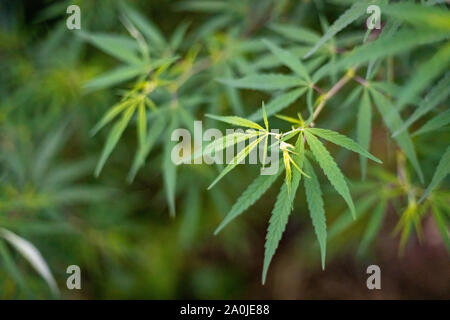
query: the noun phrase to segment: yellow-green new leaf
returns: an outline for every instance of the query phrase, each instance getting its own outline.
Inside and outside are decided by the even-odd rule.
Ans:
[[[235,132],[217,139],[213,141],[207,145],[201,150],[196,151],[193,155],[188,155],[186,159],[195,159],[205,155],[210,156],[214,152],[218,152],[248,139],[257,135],[257,133],[249,133]]]
[[[298,188],[301,177],[301,173],[296,170],[294,170],[290,188],[290,192],[288,192],[286,183],[283,184],[278,195],[269,223],[265,245],[265,251],[262,278],[262,283],[265,284],[268,269],[282,236],[287,224],[289,215],[290,215],[297,188]],[[303,167],[304,151],[303,136],[300,134],[296,143],[294,159],[300,167]]]
[[[233,169],[243,160],[244,160],[247,155],[256,147],[263,137],[259,137],[252,142],[248,145],[235,156],[230,164],[228,164],[225,168],[213,182],[208,188],[208,190],[210,189],[228,173]]]
[[[252,121],[248,120],[247,119],[235,116],[219,116],[208,114],[204,115],[209,118],[217,120],[223,122],[238,126],[256,129],[259,130],[264,130],[264,128],[258,124]]]

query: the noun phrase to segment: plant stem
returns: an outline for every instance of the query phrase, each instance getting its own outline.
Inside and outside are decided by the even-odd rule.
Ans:
[[[313,122],[318,116],[324,107],[328,99],[329,99],[337,93],[348,81],[354,77],[354,74],[356,67],[353,67],[331,88],[328,92],[323,95],[322,100],[316,109],[313,114],[312,121]]]

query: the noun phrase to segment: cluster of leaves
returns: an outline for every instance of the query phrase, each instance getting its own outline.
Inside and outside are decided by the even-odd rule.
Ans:
[[[137,167],[142,165],[156,137],[163,129],[155,123],[146,135],[147,119],[144,106],[156,108],[151,96],[154,91],[167,89],[171,96],[168,102],[163,99],[158,105],[170,104],[169,108],[185,106],[180,83],[189,82],[198,69],[219,69],[223,76],[217,80],[225,85],[232,109],[239,115],[244,112],[237,89],[259,90],[273,95],[267,105],[246,117],[208,116],[210,118],[257,131],[227,136],[213,142],[203,150],[203,155],[231,147],[237,142],[250,141],[212,183],[209,189],[240,163],[260,143],[264,143],[264,160],[268,150],[269,118],[300,100],[306,94],[306,110],[309,114],[305,121],[299,111],[298,118],[282,115],[276,115],[292,125],[292,130],[277,136],[284,161],[285,179],[272,212],[267,235],[263,275],[264,283],[268,267],[285,229],[302,174],[310,214],[322,252],[322,268],[325,264],[326,230],[324,203],[320,183],[311,163],[318,163],[331,184],[347,203],[352,216],[356,217],[355,208],[345,177],[318,137],[360,154],[362,179],[366,176],[367,158],[382,163],[368,152],[371,140],[372,106],[376,106],[387,128],[423,183],[424,177],[413,141],[407,129],[417,120],[446,101],[449,93],[448,72],[422,99],[419,94],[444,73],[449,63],[449,15],[446,9],[436,7],[431,4],[419,5],[408,3],[391,4],[386,1],[363,0],[355,3],[330,26],[321,14],[320,19],[324,33],[322,37],[313,30],[286,24],[272,23],[269,28],[279,36],[286,38],[290,46],[285,48],[270,39],[250,40],[242,36],[232,40],[229,33],[209,44],[210,55],[195,63],[199,49],[190,50],[181,61],[173,54],[186,30],[186,24],[180,25],[169,42],[164,40],[157,28],[129,8],[124,9],[127,29],[136,40],[135,47],[116,37],[93,35],[86,35],[89,42],[129,64],[90,82],[87,87],[104,87],[143,74],[132,91],[127,92],[120,104],[111,108],[94,130],[100,129],[122,111],[124,115],[111,130],[98,166],[98,173],[136,110],[139,147],[130,177],[134,177]],[[316,128],[317,118],[329,101],[353,79],[357,84],[344,103],[348,105],[359,105],[355,117],[358,143],[334,131]],[[410,223],[419,224],[417,211],[426,212],[429,204],[416,208],[449,173],[449,151],[447,147],[426,190],[420,194],[404,190],[409,202],[397,228],[403,229],[402,241],[403,245],[409,235]],[[404,53],[424,44],[437,46],[436,53],[421,63],[403,86],[397,86],[392,80],[392,56]],[[220,230],[262,196],[281,173],[257,178],[240,197],[216,231]],[[368,30],[365,35],[358,34],[337,40],[336,35],[350,24],[365,17],[366,9],[371,4],[379,5],[387,20],[380,34]],[[167,195],[172,214],[174,213],[175,169],[168,158],[170,143],[165,142],[163,168]],[[449,114],[447,110],[428,121],[414,135],[425,134],[441,128],[449,123]],[[184,4],[184,8],[214,11],[231,7],[220,1],[196,1]],[[442,234],[448,243],[446,218],[438,213],[439,209],[433,199],[431,205]],[[230,11],[208,22],[223,27],[233,16]],[[405,122],[400,114],[406,106],[418,106]],[[333,85],[327,91],[319,88],[327,76]],[[178,125],[174,112],[166,136]],[[376,210],[374,224],[378,224],[385,205]],[[263,72],[285,66],[291,73]],[[248,60],[250,54],[261,54],[253,63]],[[233,67],[244,76],[238,78],[234,77]],[[191,118],[184,117],[186,126],[191,127]],[[141,60],[131,50],[141,50]],[[214,29],[201,29],[201,36]],[[295,145],[285,142],[296,137]],[[265,128],[254,122],[264,120]],[[148,46],[137,29],[145,34]],[[365,78],[357,74],[365,69]],[[344,75],[337,81],[337,75],[343,71]],[[158,57],[150,58],[149,51]],[[310,149],[305,151],[305,141]],[[387,74],[382,74],[386,66]]]
[[[325,265],[327,243],[362,219],[366,224],[357,253],[364,256],[375,239],[391,206],[400,214],[394,234],[400,234],[400,250],[404,248],[414,229],[421,239],[421,220],[430,215],[438,227],[446,246],[450,249],[448,234],[450,199],[445,182],[450,170],[450,147],[448,143],[450,77],[449,10],[441,1],[401,2],[382,0],[342,0],[303,2],[266,0],[260,1],[191,0],[175,3],[175,9],[196,17],[195,21],[182,21],[169,32],[163,22],[158,26],[125,1],[115,2],[110,8],[114,23],[120,22],[127,35],[87,31],[104,27],[93,24],[75,32],[75,38],[53,63],[44,58],[61,43],[65,31],[64,20],[38,49],[36,62],[16,57],[12,61],[19,66],[14,83],[25,83],[32,77],[29,85],[0,88],[1,93],[14,92],[1,106],[0,121],[19,123],[45,110],[45,120],[37,117],[33,126],[44,128],[60,116],[62,107],[87,105],[86,114],[95,113],[99,105],[109,107],[97,123],[89,121],[91,135],[100,134],[110,127],[94,173],[98,180],[108,176],[106,163],[126,140],[127,127],[135,126],[136,146],[127,181],[133,184],[143,166],[162,174],[162,187],[170,216],[182,211],[180,243],[187,245],[198,227],[200,213],[210,197],[216,206],[226,208],[224,196],[227,190],[222,183],[213,187],[259,146],[263,147],[263,165],[269,152],[280,152],[283,162],[276,174],[259,176],[247,186],[216,229],[216,234],[263,196],[281,175],[284,179],[273,207],[267,231],[262,277],[263,283],[290,216],[299,201],[302,178],[306,203],[320,250],[322,269]],[[11,217],[17,212],[43,212],[45,224],[53,226],[48,220],[57,219],[58,230],[69,230],[72,225],[48,212],[65,211],[63,206],[103,199],[109,191],[77,183],[91,168],[92,160],[52,167],[52,160],[64,140],[64,130],[58,130],[41,142],[42,150],[26,145],[32,154],[18,155],[17,146],[23,144],[4,134],[0,147],[1,162],[5,173],[1,176],[0,209]],[[187,158],[207,156],[242,142],[249,142],[214,180],[215,168],[204,166],[179,166],[172,161],[172,132],[182,125],[194,134],[194,120],[201,118],[208,127],[223,123],[245,128],[245,132],[232,134],[216,140],[198,150],[196,144]],[[53,276],[35,247],[11,231],[21,231],[21,227],[0,215],[0,236],[26,256],[55,292]],[[77,64],[83,43],[88,43],[112,57],[106,64],[121,63],[103,74],[92,63]],[[344,200],[349,209],[330,225],[326,217],[324,190],[330,185]],[[359,154],[361,181],[347,180],[340,168],[351,170],[343,159],[349,154],[346,150]],[[364,30],[367,6],[378,5],[382,13],[382,30]],[[15,280],[23,284],[7,247],[0,241],[0,252]],[[29,104],[38,91],[43,102],[38,108],[15,114],[11,104]],[[67,1],[42,12],[40,19],[54,18],[56,12],[64,12]],[[330,24],[328,8],[347,8]],[[120,98],[102,98],[101,93],[111,92],[117,87]],[[381,154],[380,145],[389,151],[383,162],[371,154]],[[271,136],[275,136],[277,149],[267,143]],[[386,130],[389,136],[387,142],[378,137]],[[1,82],[10,83],[9,78],[0,75]],[[204,196],[203,183],[211,183]],[[270,128],[280,128],[282,133],[274,134]],[[337,146],[345,150],[330,153]],[[372,167],[366,159],[379,163]],[[19,130],[13,130],[11,136],[19,135]],[[101,136],[89,141],[103,141]]]

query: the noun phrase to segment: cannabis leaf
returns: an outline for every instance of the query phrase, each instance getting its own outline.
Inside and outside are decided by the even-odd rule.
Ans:
[[[382,116],[385,123],[391,132],[395,132],[399,128],[403,126],[403,122],[398,112],[394,108],[390,101],[382,94],[375,89],[369,89],[370,93],[379,111]],[[394,138],[409,160],[412,164],[416,171],[421,181],[423,181],[423,174],[418,161],[414,146],[410,137],[408,133],[405,131],[398,135]]]
[[[217,234],[227,225],[234,219],[241,214],[258,200],[276,180],[282,171],[283,170],[279,170],[276,174],[268,175],[261,175],[256,178],[247,188],[238,199],[219,226],[215,231],[215,234]]]
[[[281,94],[273,99],[268,103],[266,107],[267,111],[267,116],[269,117],[279,112],[290,105],[297,100],[306,92],[307,88],[297,88],[299,89],[294,89],[286,93]],[[259,109],[249,116],[249,120],[258,121],[263,118],[261,109]]]
[[[357,153],[374,161],[382,164],[382,161],[372,155],[358,144],[351,139],[345,136],[333,131],[325,129],[315,128],[309,128],[304,130],[315,135],[347,149]]]
[[[310,214],[314,228],[319,244],[321,255],[322,269],[326,268],[325,267],[326,245],[327,234],[326,227],[326,222],[324,206],[320,184],[312,166],[309,162],[307,158],[304,159],[304,166],[306,174],[311,178],[307,179],[304,179],[304,184],[306,196],[307,201]]]
[[[358,249],[358,254],[360,256],[366,252],[370,244],[371,244],[378,232],[381,227],[382,222],[386,212],[386,201],[382,200],[376,207],[370,218],[363,236]]]
[[[255,129],[259,130],[263,130],[265,129],[258,124],[252,121],[248,120],[247,119],[235,116],[217,116],[209,114],[206,114],[205,116],[216,120],[231,124],[238,126],[246,127]]]
[[[437,130],[449,124],[450,122],[450,110],[448,110],[440,114],[439,114],[434,117],[428,121],[419,129],[413,133],[413,137],[414,136],[426,133]]]
[[[374,1],[361,0],[356,2],[337,19],[323,36],[305,56],[306,59],[318,50],[322,45],[343,29],[348,25],[357,19],[366,12],[369,3]]]
[[[420,202],[421,202],[426,198],[429,196],[429,195],[437,186],[450,172],[450,146],[449,146],[441,158],[439,163],[436,169],[431,182],[424,193],[419,201]]]
[[[99,161],[95,170],[95,174],[97,177],[100,173],[107,159],[113,150],[127,126],[135,110],[136,106],[132,106],[126,110],[123,114],[121,119],[117,122],[111,130],[110,134],[109,134],[103,150]]]
[[[307,82],[311,82],[310,77],[306,68],[300,60],[288,51],[284,50],[268,40],[264,39],[263,41],[268,47],[275,56],[285,65],[289,68],[296,73]]]
[[[248,154],[254,149],[263,138],[264,137],[259,137],[254,140],[254,141],[250,143],[234,157],[230,164],[228,164],[225,168],[219,175],[210,185],[208,188],[208,190],[210,189],[228,173],[233,169],[242,161],[243,161]]]
[[[399,134],[408,128],[413,123],[421,117],[436,107],[450,95],[450,72],[447,72],[443,78],[432,88],[421,102],[419,106],[404,124],[404,125],[393,133],[393,138]]]
[[[346,182],[345,178],[340,170],[329,153],[323,145],[309,130],[305,130],[304,133],[309,146],[315,158],[324,172],[330,182],[336,190],[344,199],[348,205],[354,218],[356,217],[354,205]]]
[[[233,87],[245,89],[261,90],[268,91],[288,89],[294,87],[298,86],[305,83],[303,79],[297,76],[286,75],[280,74],[253,74],[244,77],[240,79],[218,79],[218,81],[222,83]]]
[[[372,111],[370,102],[370,98],[367,90],[364,90],[360,104],[357,119],[357,140],[364,150],[368,150],[370,145],[371,131],[371,125]],[[367,158],[363,156],[360,156],[361,172],[363,180],[365,179],[366,175],[367,162]]]

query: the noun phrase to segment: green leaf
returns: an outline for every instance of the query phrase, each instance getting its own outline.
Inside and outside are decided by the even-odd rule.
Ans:
[[[183,22],[179,25],[178,25],[171,37],[170,42],[170,46],[172,50],[176,51],[180,46],[183,41],[184,38],[187,30],[190,24],[189,22]]]
[[[117,121],[117,122],[111,130],[109,134],[101,155],[100,159],[95,170],[95,176],[98,177],[106,161],[116,145],[120,138],[123,132],[126,128],[135,110],[135,106],[134,106],[127,109],[123,114],[121,119]]]
[[[448,38],[448,34],[440,32],[425,30],[417,30],[401,29],[392,36],[380,38],[374,41],[357,48],[333,64],[328,64],[319,69],[313,76],[313,80],[316,82],[326,75],[333,71],[335,72],[352,67],[356,65],[376,59],[392,56],[401,53],[406,52],[418,46],[434,43]]]
[[[226,86],[226,93],[230,102],[232,110],[233,110],[234,114],[241,115],[245,114],[244,113],[241,98],[236,88],[230,86]],[[225,66],[225,68],[224,73],[227,78],[231,78],[233,77],[233,73],[230,67],[229,66]]]
[[[266,106],[267,114],[268,117],[279,112],[289,106],[306,92],[307,88],[299,88],[286,93],[284,93],[271,100]],[[255,121],[259,121],[263,119],[262,110],[258,110],[251,115],[250,115],[249,119]]]
[[[433,56],[417,67],[416,71],[411,76],[409,82],[404,85],[396,103],[396,109],[400,111],[407,102],[415,95],[421,92],[425,87],[445,70],[446,70],[450,62],[450,44],[447,44],[438,50]]]
[[[309,211],[312,221],[317,238],[319,243],[321,254],[322,269],[325,268],[326,246],[327,233],[326,228],[326,220],[323,200],[322,193],[318,179],[315,173],[313,168],[307,159],[305,158],[304,162],[305,173],[311,178],[304,179],[305,192],[308,205]]]
[[[79,185],[71,187],[59,189],[55,191],[52,194],[50,198],[53,203],[59,205],[63,204],[88,203],[103,201],[109,196],[111,196],[111,191],[113,190],[103,187],[98,187],[86,185]]]
[[[133,64],[134,65],[142,63],[136,53],[137,45],[134,41],[128,38],[121,36],[117,35],[101,34],[94,34],[84,32],[80,33],[81,37],[100,49],[112,56],[129,64]]]
[[[301,174],[298,170],[294,170],[290,188],[290,192],[288,192],[288,187],[286,183],[282,185],[272,212],[266,237],[264,261],[262,276],[262,284],[265,284],[268,269],[282,236],[287,224],[289,216],[292,210],[293,203],[298,186],[301,178]],[[294,160],[301,169],[303,167],[304,151],[303,136],[300,134],[295,147],[295,151]]]
[[[263,137],[259,137],[252,142],[250,143],[233,158],[232,162],[227,165],[227,166],[211,184],[208,188],[208,190],[210,189],[228,173],[233,169],[243,160],[244,160],[247,155],[256,147]]]
[[[128,175],[127,180],[130,184],[134,179],[138,170],[143,166],[146,158],[150,152],[155,143],[162,132],[165,126],[165,119],[161,116],[155,120],[153,125],[149,129],[147,133],[147,137],[145,141],[145,144],[139,147],[135,155],[132,166]]]
[[[340,216],[340,217],[336,219],[330,227],[328,231],[328,237],[329,241],[333,240],[337,236],[354,224],[355,220],[351,218],[347,211]],[[356,214],[359,219],[366,215],[368,212],[368,210],[378,199],[376,194],[369,194],[369,195],[360,199],[356,203]]]
[[[111,71],[102,74],[92,79],[82,86],[83,88],[89,91],[93,91],[102,89],[110,87],[126,81],[136,77],[147,72],[149,68],[144,65],[134,65],[130,66],[126,65],[127,66],[121,66]]]
[[[373,212],[371,217],[369,221],[358,249],[358,255],[361,256],[366,252],[369,246],[373,241],[379,230],[381,228],[382,222],[386,212],[386,201],[382,200],[377,206]]]
[[[233,220],[241,214],[258,200],[276,180],[282,171],[283,170],[278,170],[277,174],[269,175],[259,175],[247,188],[238,199],[233,206],[224,219],[215,231],[214,234],[217,234],[226,226]]]
[[[87,174],[91,171],[94,163],[93,158],[89,157],[82,160],[61,165],[52,168],[51,172],[48,172],[43,180],[43,186],[46,186],[45,189],[56,188],[75,182]]]
[[[171,122],[167,131],[167,141],[171,141],[165,143],[164,147],[163,162],[162,167],[164,183],[169,210],[171,216],[175,216],[175,203],[176,181],[176,166],[171,157],[172,149],[174,143],[171,139],[171,135],[173,131],[177,128],[178,122],[178,118],[174,111],[172,113],[172,117]]]
[[[314,44],[319,41],[321,37],[314,31],[300,27],[291,25],[274,23],[269,26],[270,29],[279,34],[290,40],[307,43],[308,44]]]
[[[156,50],[161,50],[167,47],[166,42],[160,30],[151,22],[137,11],[124,3],[125,2],[121,2],[122,9],[123,9],[126,15],[131,21],[146,37],[150,43],[150,47],[158,48]]]
[[[357,140],[364,150],[369,150],[370,146],[371,132],[371,125],[372,111],[370,103],[370,98],[367,90],[364,90],[362,98],[360,103],[357,120]],[[367,158],[363,156],[360,156],[361,171],[362,175],[362,179],[364,180],[366,176],[367,166]]]
[[[361,16],[361,15],[365,14],[369,3],[373,1],[361,0],[356,2],[347,10],[329,27],[327,31],[322,37],[314,46],[305,56],[305,58],[309,57],[319,49],[323,44],[329,40],[335,35]]]
[[[395,131],[393,135],[394,137],[405,130],[413,123],[425,114],[432,110],[448,97],[450,93],[450,72],[447,72],[445,76],[438,82],[438,84],[431,89],[419,106],[401,128]]]
[[[142,101],[138,106],[138,122],[137,129],[139,145],[141,147],[145,144],[146,138],[147,125],[146,108],[144,102]]]
[[[205,116],[209,118],[217,120],[223,122],[238,126],[251,128],[259,130],[264,130],[264,128],[258,124],[254,122],[240,117],[234,116],[218,116],[210,114],[206,114]]]
[[[193,155],[189,155],[188,159],[195,159],[201,156],[210,155],[214,152],[218,152],[222,150],[232,146],[238,143],[246,140],[257,135],[256,133],[249,133],[236,132],[229,134],[220,138],[216,139],[207,145],[201,150],[196,151]]]
[[[65,135],[65,130],[66,126],[64,124],[55,130],[49,132],[41,143],[37,152],[36,157],[33,158],[32,171],[32,175],[35,185],[40,185],[42,179],[45,177],[50,165],[52,158],[54,158],[64,142],[67,138],[67,135]]]
[[[320,141],[312,134],[308,131],[305,130],[304,132],[309,146],[315,158],[324,172],[330,182],[336,190],[344,199],[348,205],[351,211],[353,218],[355,218],[355,210],[353,202],[344,176],[329,153]]]
[[[333,131],[327,129],[313,128],[309,128],[304,130],[317,136],[336,144],[370,159],[376,162],[381,163],[383,162],[372,155],[357,143],[351,139],[345,136]]]
[[[135,100],[131,99],[123,101],[122,101],[110,108],[105,114],[99,122],[95,125],[93,129],[91,129],[91,135],[93,136],[106,125],[110,122],[118,115],[123,111],[129,107],[134,103],[135,103]]]
[[[221,12],[225,11],[229,8],[229,4],[225,1],[220,1],[214,0],[216,1],[198,0],[191,0],[189,1],[185,1],[177,4],[177,9],[182,10],[198,12],[209,12],[207,13]]]
[[[448,110],[443,113],[437,115],[424,124],[421,128],[414,132],[413,136],[419,135],[428,132],[437,130],[449,124],[450,122],[450,110]]]
[[[270,51],[269,53],[263,54],[259,57],[253,62],[252,61],[251,67],[253,68],[253,72],[263,70],[276,68],[281,66],[282,62],[274,55]],[[292,55],[301,57],[307,52],[308,48],[301,46],[294,46],[291,48],[286,48],[285,50],[290,52]],[[316,65],[320,59],[318,58],[322,58],[322,63],[325,57],[323,56],[318,56],[318,57],[307,62],[308,70],[312,70],[314,65]]]
[[[419,201],[419,203],[429,196],[429,195],[438,185],[449,173],[450,171],[450,146],[448,146],[439,163],[436,169],[431,182],[424,193]]]
[[[270,50],[280,61],[282,63],[300,76],[300,77],[309,82],[311,82],[308,72],[303,64],[300,59],[295,56],[288,51],[281,48],[268,40],[262,40],[265,44]]]
[[[9,250],[4,241],[0,241],[0,254],[2,266],[6,273],[10,275],[19,286],[22,291],[23,289],[26,294],[30,294],[30,290],[27,285],[19,269],[14,261],[12,256]]]
[[[435,7],[428,5],[422,5],[410,3],[396,3],[382,6],[382,12],[388,16],[393,17],[398,20],[407,22],[411,24],[419,26],[421,28],[433,28],[448,31],[450,31],[450,13],[447,9]]]
[[[402,126],[403,122],[398,112],[394,108],[391,102],[383,95],[376,90],[371,89],[370,92],[375,104],[383,118],[384,122],[391,132],[393,132]],[[422,183],[423,181],[423,174],[418,161],[414,146],[411,139],[409,134],[405,131],[394,138],[409,160],[413,166],[417,173]]]
[[[184,203],[183,214],[180,226],[179,240],[180,244],[183,248],[189,248],[191,245],[197,232],[200,212],[202,208],[201,207],[201,190],[198,186],[194,185],[187,191],[187,195]]]
[[[31,265],[47,283],[50,288],[55,296],[59,296],[59,290],[56,282],[51,271],[46,262],[39,251],[32,243],[27,240],[4,228],[0,228],[0,236],[10,243]]]
[[[432,211],[434,218],[434,220],[438,228],[444,243],[448,250],[450,250],[450,242],[448,232],[448,228],[445,218],[445,216],[443,216],[441,211],[437,205],[433,204],[432,205]]]
[[[264,100],[262,103],[262,110],[264,122],[266,131],[269,131],[269,126],[267,114],[265,107]]]
[[[279,74],[252,74],[240,79],[218,79],[218,81],[222,83],[233,87],[246,89],[263,90],[271,91],[274,90],[282,90],[287,89],[298,86],[305,83],[301,78],[295,76]]]

